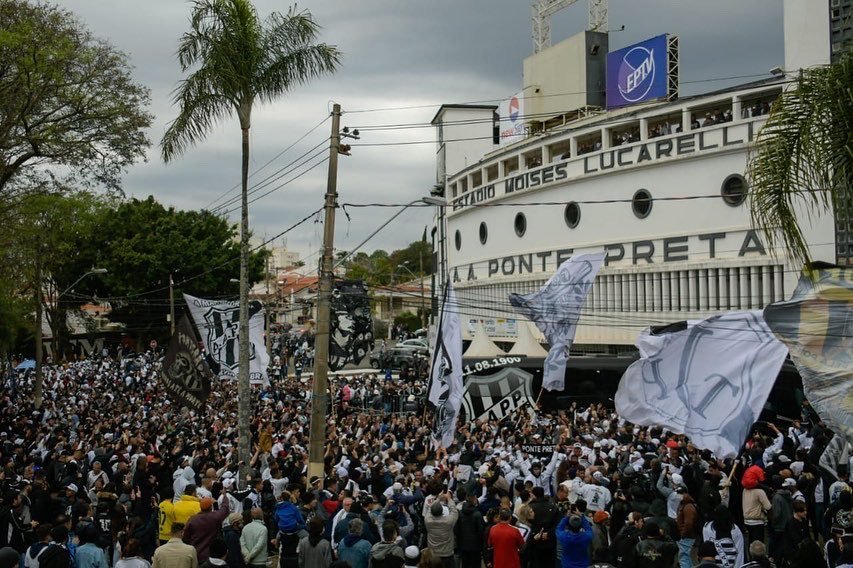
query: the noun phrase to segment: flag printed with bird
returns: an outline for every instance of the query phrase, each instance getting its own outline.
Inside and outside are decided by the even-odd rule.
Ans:
[[[462,339],[458,305],[452,285],[448,280],[446,286],[441,311],[439,327],[434,348],[430,377],[429,401],[435,406],[435,415],[432,436],[433,446],[446,448],[453,444],[457,419],[463,396],[462,365]]]
[[[771,304],[764,309],[764,317],[776,337],[788,346],[792,361],[801,375],[805,395],[818,415],[832,431],[845,437],[853,445],[853,268],[844,268],[824,263],[815,263],[803,271],[797,287],[789,300]]]
[[[551,391],[563,391],[565,380],[565,372],[569,349],[573,343],[581,310],[605,258],[605,252],[575,255],[560,266],[557,271],[538,292],[526,295],[510,294],[509,301],[516,310],[530,319],[545,336],[551,347],[544,363],[542,388]]]
[[[614,399],[617,413],[623,419],[642,426],[660,425],[675,433],[688,435],[695,446],[713,451],[719,458],[735,457],[764,406],[788,352],[784,344],[776,339],[759,310],[726,313],[695,322],[685,322],[659,329],[648,329],[641,333],[636,343],[642,357],[630,365],[623,375]]]

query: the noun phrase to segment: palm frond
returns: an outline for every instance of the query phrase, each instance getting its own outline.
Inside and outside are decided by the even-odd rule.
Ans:
[[[269,102],[279,95],[288,91],[294,86],[305,83],[311,79],[334,71],[338,66],[341,54],[335,47],[320,44],[304,46],[279,57],[268,67],[264,71],[258,80],[255,89],[260,99]]]
[[[205,137],[215,123],[232,112],[235,107],[234,101],[218,91],[214,82],[216,76],[205,66],[194,73],[179,85],[174,96],[174,102],[181,106],[181,112],[169,125],[161,142],[161,151],[164,161],[168,162]]]
[[[809,221],[836,206],[850,206],[851,180],[853,176],[853,147],[851,143],[851,126],[853,122],[853,92],[853,54],[847,53],[837,64],[803,70],[793,87],[783,93],[774,103],[767,121],[757,137],[749,158],[747,172],[750,188],[750,205],[753,224],[762,230],[771,249],[781,243],[793,260],[805,263],[811,261],[811,254],[801,226],[803,212]]]

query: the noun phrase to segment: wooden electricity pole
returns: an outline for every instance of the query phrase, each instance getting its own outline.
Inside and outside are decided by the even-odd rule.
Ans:
[[[327,189],[325,196],[325,212],[323,245],[320,272],[317,323],[315,335],[315,354],[309,439],[309,459],[308,476],[324,477],[324,445],[326,440],[329,348],[330,330],[330,302],[334,276],[334,268],[333,264],[335,216],[337,201],[336,183],[337,175],[338,156],[340,145],[340,124],[341,110],[339,104],[333,104]]]

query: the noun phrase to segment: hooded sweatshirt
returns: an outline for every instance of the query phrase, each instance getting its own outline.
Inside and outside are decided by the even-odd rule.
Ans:
[[[370,543],[359,535],[347,534],[338,545],[337,552],[339,560],[348,562],[351,568],[368,568],[368,564],[372,549]]]
[[[182,469],[180,468],[173,473],[173,485],[174,493],[176,500],[181,496],[183,496],[186,486],[195,482],[195,473],[191,467],[189,466]]]
[[[380,542],[372,546],[369,564],[369,568],[401,568],[405,561],[405,557],[403,549],[395,542]]]

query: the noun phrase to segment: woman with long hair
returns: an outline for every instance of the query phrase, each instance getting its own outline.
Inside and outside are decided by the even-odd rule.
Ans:
[[[332,557],[331,546],[328,540],[323,537],[325,528],[323,521],[316,516],[309,520],[307,528],[309,535],[301,539],[297,547],[297,555],[299,568],[329,568],[332,562]]]
[[[713,511],[712,520],[704,525],[702,532],[703,540],[713,542],[717,551],[716,562],[724,568],[741,568],[744,563],[745,552],[743,534],[739,527],[735,525],[731,513],[728,508],[719,504]]]
[[[122,550],[120,559],[115,564],[115,568],[151,568],[151,564],[141,556],[141,548],[139,540],[135,538],[130,538]]]

